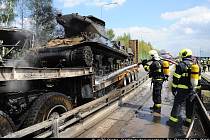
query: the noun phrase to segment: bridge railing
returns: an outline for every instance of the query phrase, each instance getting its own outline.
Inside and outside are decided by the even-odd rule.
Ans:
[[[210,116],[207,111],[199,96],[196,93],[194,100],[194,104],[195,106],[194,111],[195,115],[194,115],[192,123],[187,134],[186,138],[189,138],[192,132],[194,125],[195,119],[198,119],[201,124],[203,130],[198,130],[200,131],[204,131],[205,137],[206,135],[209,139],[210,137]]]

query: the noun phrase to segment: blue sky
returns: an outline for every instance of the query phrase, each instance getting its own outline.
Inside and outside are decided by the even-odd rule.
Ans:
[[[131,34],[132,39],[143,39],[152,43],[155,48],[160,49],[165,49],[176,55],[180,49],[185,48],[189,48],[193,51],[195,55],[204,55],[210,55],[210,0],[54,0],[54,6],[60,10],[63,14],[78,13],[82,15],[93,15],[101,19],[101,6],[102,8],[102,18],[106,23],[106,28],[110,28],[114,29],[116,35],[121,35],[125,32]],[[104,5],[108,3],[117,3],[119,4]]]

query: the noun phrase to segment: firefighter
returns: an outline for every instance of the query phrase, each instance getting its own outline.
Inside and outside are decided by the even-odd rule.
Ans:
[[[210,57],[207,61],[208,70],[210,73]]]
[[[142,64],[143,64],[145,70],[149,72],[149,77],[152,78],[153,88],[153,99],[154,105],[149,108],[155,112],[160,113],[161,113],[161,95],[162,85],[164,81],[165,78],[164,75],[162,68],[162,61],[159,56],[156,50],[152,50],[148,52],[151,57],[151,59],[152,63],[149,65],[147,64],[147,60],[143,60]]]
[[[203,66],[203,72],[205,73],[207,69],[207,61],[205,59],[202,64]]]
[[[192,96],[194,92],[193,91],[192,81],[190,78],[190,71],[193,64],[192,53],[193,52],[189,49],[184,49],[180,51],[179,56],[181,61],[176,65],[176,67],[175,71],[173,75],[172,92],[172,93],[175,97],[174,98],[174,102],[170,117],[167,123],[167,124],[171,126],[175,126],[181,122],[179,119],[181,108],[184,102],[185,102],[186,108],[186,118],[183,123],[184,123],[185,126],[189,126],[191,124],[192,120],[193,111],[194,105],[191,99]]]

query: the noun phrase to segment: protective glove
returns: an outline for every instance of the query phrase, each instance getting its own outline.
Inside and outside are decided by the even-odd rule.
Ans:
[[[143,66],[147,65],[147,60],[145,59],[146,60],[142,60],[142,64]]]
[[[177,88],[172,87],[172,93],[175,97],[177,93]]]

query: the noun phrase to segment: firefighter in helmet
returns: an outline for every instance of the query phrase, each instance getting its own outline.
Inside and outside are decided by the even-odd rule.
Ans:
[[[207,61],[208,70],[206,70],[210,72],[210,57]]]
[[[203,65],[203,72],[205,73],[207,70],[207,60],[203,60],[202,67]]]
[[[151,57],[151,59],[152,63],[149,65],[148,66],[147,61],[143,60],[142,63],[144,67],[145,70],[149,72],[149,77],[152,78],[153,88],[153,99],[154,105],[149,108],[155,112],[160,113],[161,113],[161,95],[162,85],[165,79],[164,74],[162,70],[162,61],[159,56],[157,51],[156,50],[152,50],[148,52]]]
[[[181,108],[184,102],[186,103],[186,118],[184,121],[184,125],[188,126],[191,124],[193,112],[193,103],[191,99],[193,91],[193,87],[198,85],[192,83],[193,80],[191,80],[191,74],[192,76],[197,73],[191,71],[194,64],[192,56],[192,51],[189,49],[184,49],[180,51],[179,56],[181,61],[176,65],[176,67],[175,71],[173,75],[172,92],[172,93],[175,97],[174,96],[174,101],[173,106],[170,117],[167,123],[168,125],[172,126],[176,126],[180,121],[178,117],[180,114]],[[198,82],[198,76],[195,77],[197,77],[196,79]],[[200,68],[195,67],[198,69]]]

